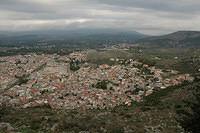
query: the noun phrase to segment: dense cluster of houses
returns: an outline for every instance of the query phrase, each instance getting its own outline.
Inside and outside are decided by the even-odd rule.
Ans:
[[[85,66],[74,72],[70,71],[69,66],[69,62],[72,60],[77,60],[85,63],[87,59],[87,52],[75,52],[67,56],[49,55],[38,55],[34,54],[28,55],[21,55],[9,57],[0,57],[0,103],[7,103],[17,107],[28,107],[46,104],[50,105],[53,108],[58,108],[71,109],[78,108],[82,109],[105,108],[114,107],[123,104],[130,105],[134,101],[142,101],[142,97],[152,94],[154,90],[164,89],[167,87],[179,84],[186,80],[191,82],[195,79],[188,74],[178,74],[178,72],[173,70],[168,70],[164,72],[160,69],[155,68],[131,59],[127,60],[117,59],[117,60],[113,58],[112,61],[119,61],[118,65],[109,66],[105,64],[95,68],[89,66]],[[99,88],[95,85],[102,81],[106,81],[106,88]],[[19,77],[25,75],[26,75],[26,82],[19,84]]]

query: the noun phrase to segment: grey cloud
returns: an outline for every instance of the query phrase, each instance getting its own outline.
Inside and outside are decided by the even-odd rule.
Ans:
[[[178,30],[190,30],[192,29],[196,30],[200,30],[200,24],[196,22],[200,22],[199,12],[200,14],[200,1],[196,0],[170,0],[166,1],[160,0],[0,0],[0,30],[22,30],[47,29],[64,29],[62,28],[70,29],[82,27],[112,28],[131,29],[150,34],[161,34],[171,32]]]
[[[96,0],[97,2],[106,4],[115,6],[127,8],[126,7],[132,8],[134,7],[139,8],[150,9],[159,11],[176,12],[185,12],[183,13],[190,12],[198,12],[200,11],[199,7],[200,5],[200,1],[196,0]]]
[[[48,10],[48,8],[44,8],[46,7],[42,4],[43,5],[33,2],[32,2],[28,0],[1,0],[0,3],[0,9],[3,10],[18,12],[34,13],[46,12],[50,12],[52,10]]]

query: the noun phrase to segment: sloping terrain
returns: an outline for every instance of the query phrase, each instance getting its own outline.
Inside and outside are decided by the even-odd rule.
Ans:
[[[129,106],[119,106],[115,108],[111,109],[99,110],[98,109],[92,110],[54,110],[47,106],[22,109],[17,109],[1,108],[0,117],[0,122],[5,122],[9,123],[13,126],[14,130],[25,133],[46,132],[78,132],[82,131],[97,132],[122,133],[126,131],[127,132],[147,133],[154,132],[163,133],[161,132],[172,133],[182,132],[184,131],[179,125],[177,121],[180,117],[178,113],[183,110],[187,109],[183,101],[187,100],[192,98],[192,92],[191,88],[198,85],[199,83],[198,81],[193,83],[186,83],[179,86],[173,87],[168,88],[154,93],[146,98],[143,103],[136,103]]]
[[[153,37],[142,39],[137,41],[137,44],[139,44],[139,46],[150,47],[182,47],[200,47],[200,32],[198,31],[179,31],[174,33],[162,36]]]

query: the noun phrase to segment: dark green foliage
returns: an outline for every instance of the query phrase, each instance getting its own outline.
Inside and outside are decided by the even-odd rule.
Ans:
[[[14,77],[18,78],[17,84],[19,85],[24,84],[28,82],[28,76],[27,75],[24,75],[20,76],[16,76]]]
[[[44,94],[48,92],[48,90],[42,90],[40,93],[43,95]]]
[[[79,70],[80,68],[79,64],[81,63],[79,61],[75,61],[72,59],[70,63],[70,70],[75,71]]]
[[[194,97],[195,95],[195,100],[189,101],[187,103],[188,108],[192,109],[190,110],[192,111],[186,110],[177,110],[177,112],[178,114],[183,116],[183,119],[181,120],[179,120],[183,128],[187,131],[189,131],[193,133],[199,133],[200,129],[199,120],[200,122],[200,88],[199,90],[200,86],[200,85],[198,85],[190,89],[194,89],[195,90]]]
[[[108,88],[111,90],[113,90],[113,87]]]
[[[107,89],[107,87],[108,81],[104,80],[100,81],[95,85],[95,87],[101,89],[105,89],[103,90]]]
[[[154,73],[151,73],[150,69],[149,69],[145,67],[144,66],[141,70],[141,73],[143,73],[143,72],[147,75],[152,75]]]
[[[75,71],[79,70],[81,68],[79,66],[71,65],[70,66],[70,70]]]
[[[15,63],[16,65],[21,64],[21,61],[19,60]]]

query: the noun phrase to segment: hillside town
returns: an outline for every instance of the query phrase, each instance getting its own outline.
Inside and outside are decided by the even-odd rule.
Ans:
[[[107,108],[111,108],[120,105],[131,105],[134,101],[141,102],[145,96],[151,95],[156,90],[158,91],[162,89],[180,84],[185,81],[191,82],[195,79],[189,75],[191,74],[179,74],[179,72],[174,70],[164,70],[156,68],[157,67],[147,65],[132,59],[126,59],[111,58],[110,61],[117,62],[116,65],[110,66],[106,64],[100,65],[97,67],[92,67],[87,61],[87,51],[80,52],[74,52],[68,55],[60,56],[56,54],[49,55],[45,54],[39,55],[35,54],[0,57],[0,104],[6,103],[15,107],[20,107],[24,108],[42,105],[47,105],[53,108],[60,109],[58,108],[67,109],[94,109],[98,108],[102,109]],[[76,64],[72,66],[79,67],[75,70],[71,69],[72,64]]]

